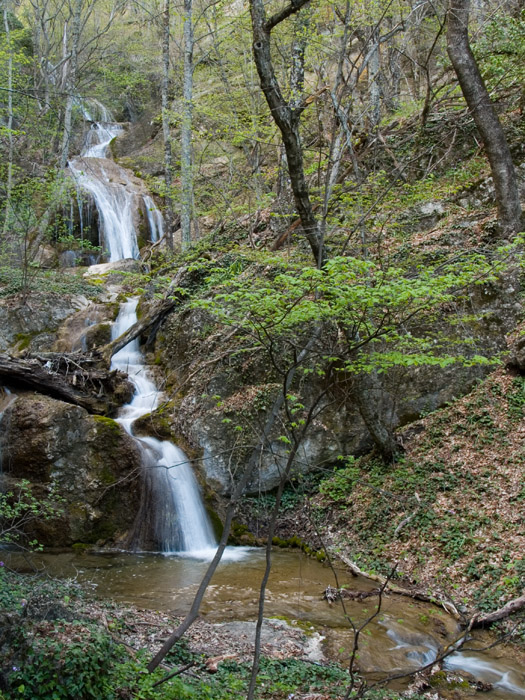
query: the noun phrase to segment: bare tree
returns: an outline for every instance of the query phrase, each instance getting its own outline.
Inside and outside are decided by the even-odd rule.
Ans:
[[[181,133],[181,235],[183,251],[191,245],[191,226],[192,220],[193,198],[192,148],[193,86],[193,61],[194,39],[192,8],[192,0],[184,0],[183,49],[184,58],[183,63],[183,95]]]
[[[301,115],[308,104],[304,95],[298,95],[294,89],[289,102],[285,99],[274,69],[271,53],[271,33],[274,28],[308,4],[309,0],[298,0],[268,18],[266,12],[263,0],[250,0],[250,5],[253,34],[253,52],[262,90],[269,106],[273,118],[281,133],[285,149],[290,179],[295,203],[301,222],[303,230],[317,264],[322,266],[326,257],[308,187],[305,176],[303,153],[300,131],[300,123]],[[298,75],[304,49],[296,44],[294,52],[294,75]],[[301,84],[300,79],[295,79],[298,88]]]
[[[168,247],[173,251],[173,229],[174,213],[172,193],[172,151],[169,110],[170,74],[170,0],[164,0],[164,4],[162,16],[162,60],[163,70],[162,75],[161,98],[162,127],[164,148],[164,171],[165,195],[165,211],[166,235]]]
[[[511,236],[521,231],[521,220],[522,212],[516,176],[509,148],[500,122],[471,49],[468,36],[469,10],[470,0],[450,0],[448,16],[447,50],[469,109],[482,138],[490,165],[495,188],[499,222],[503,236]]]

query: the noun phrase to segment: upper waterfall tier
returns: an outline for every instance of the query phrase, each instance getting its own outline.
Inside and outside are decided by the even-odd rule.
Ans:
[[[103,123],[95,122],[89,131],[86,138],[86,143],[81,155],[84,157],[106,158],[108,154],[109,145],[113,139],[123,131],[122,127],[117,123]]]
[[[146,207],[144,200],[147,193],[144,183],[127,170],[122,168],[113,161],[106,158],[83,156],[70,161],[69,167],[80,188],[92,194],[99,214],[101,243],[108,250],[110,263],[127,258],[139,258],[137,235],[142,218],[141,213]]]
[[[79,190],[89,192],[93,197],[99,216],[99,243],[107,252],[109,261],[113,262],[127,258],[139,258],[139,232],[143,231],[148,234],[144,237],[154,242],[163,236],[163,222],[161,213],[156,207],[143,181],[134,176],[132,172],[118,165],[111,159],[110,142],[123,131],[122,125],[111,121],[112,115],[101,105],[97,105],[97,111],[103,110],[102,114],[104,121],[93,121],[87,107],[82,104],[81,106],[85,119],[91,123],[81,155],[69,161],[69,169],[75,180]]]

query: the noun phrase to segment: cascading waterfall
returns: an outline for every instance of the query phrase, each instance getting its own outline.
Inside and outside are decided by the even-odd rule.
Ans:
[[[5,410],[15,398],[7,387],[0,387],[0,427],[3,420]],[[3,461],[3,457],[2,453],[3,445],[1,438],[0,441],[0,477],[2,473]],[[5,432],[3,430],[0,434],[1,437]]]
[[[91,123],[81,155],[69,161],[69,168],[75,179],[79,188],[89,192],[93,196],[99,215],[102,237],[108,252],[110,262],[128,258],[139,258],[139,251],[134,216],[141,199],[146,213],[152,242],[156,241],[162,229],[162,216],[150,196],[144,193],[143,187],[132,181],[127,171],[116,164],[110,157],[109,148],[111,141],[123,131],[122,126],[114,122],[111,114],[104,106],[97,103],[96,108],[102,117],[101,121],[94,121],[86,106],[79,101],[85,119]]]
[[[151,197],[145,194],[144,199],[150,232],[152,242],[156,242],[162,238],[164,233],[163,228],[163,219],[161,213],[156,207]]]
[[[140,417],[156,409],[159,399],[159,393],[144,364],[137,339],[114,355],[111,366],[127,373],[135,388],[135,392],[131,402],[123,408],[118,421],[142,448],[144,462],[144,483],[141,508],[137,516],[131,548],[168,552],[185,552],[195,556],[208,557],[217,546],[210,522],[202,503],[197,482],[185,454],[171,442],[158,440],[152,437],[134,437],[132,424]],[[140,198],[147,217],[151,240],[155,242],[164,236],[162,216],[140,182],[131,178],[127,171],[116,164],[109,156],[109,144],[123,129],[114,121],[112,115],[99,103],[93,104],[99,121],[93,119],[87,105],[79,102],[85,119],[92,123],[81,156],[70,162],[69,166],[80,188],[92,194],[98,211],[105,244],[109,251],[110,262],[139,256],[134,218]],[[118,337],[136,322],[137,299],[133,299],[122,305],[120,313],[113,327],[113,338]]]
[[[143,449],[146,478],[145,491],[141,511],[138,516],[133,546],[140,549],[146,545],[161,552],[184,552],[196,556],[207,557],[217,546],[210,522],[202,502],[197,482],[184,452],[169,441],[161,441],[152,437],[134,437]],[[144,364],[137,340],[134,340],[113,356],[112,368],[126,371],[135,388],[135,393],[130,403],[122,409],[118,422],[133,436],[133,424],[136,419],[158,407],[159,393]],[[112,329],[113,338],[117,338],[136,322],[137,299],[131,299],[122,305],[120,313]]]

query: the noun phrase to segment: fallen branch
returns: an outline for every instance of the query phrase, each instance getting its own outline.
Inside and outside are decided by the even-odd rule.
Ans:
[[[457,609],[451,601],[441,599],[418,590],[412,590],[392,584],[389,580],[388,587],[385,592],[395,593],[395,594],[413,598],[414,599],[434,603],[441,606],[447,612],[460,621],[462,617]],[[339,559],[348,567],[354,576],[362,576],[370,580],[377,582],[383,586],[387,580],[386,577],[369,573],[360,569],[357,565],[342,554],[338,554]]]
[[[109,365],[112,356],[132,341],[143,335],[155,326],[160,324],[175,308],[181,304],[185,296],[180,288],[189,285],[190,278],[184,279],[187,272],[187,267],[180,268],[165,294],[165,298],[146,316],[135,323],[123,334],[98,350],[106,364]]]
[[[472,628],[478,628],[483,627],[492,623],[506,618],[525,608],[525,594],[510,601],[505,605],[497,610],[483,615],[481,613],[474,616],[472,624]]]

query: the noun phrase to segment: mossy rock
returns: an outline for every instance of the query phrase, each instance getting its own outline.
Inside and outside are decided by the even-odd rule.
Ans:
[[[89,351],[97,347],[100,347],[105,345],[111,341],[111,324],[107,323],[102,323],[90,327],[85,334],[85,341],[87,350]]]
[[[138,418],[133,424],[134,434],[138,436],[150,436],[165,440],[173,440],[173,433],[168,412],[164,406],[155,411],[144,415]]]

